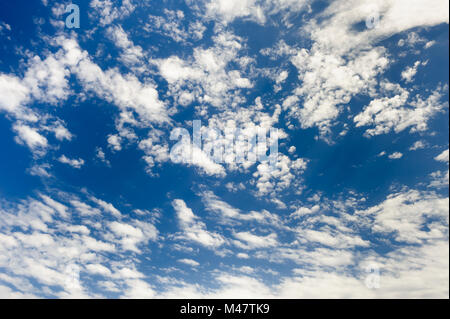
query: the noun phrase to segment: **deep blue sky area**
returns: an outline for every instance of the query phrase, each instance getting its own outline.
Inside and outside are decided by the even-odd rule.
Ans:
[[[81,1],[1,1],[0,6],[0,288],[0,297],[85,298],[381,298],[448,298],[448,236],[449,52],[448,1],[359,1],[219,0],[183,1],[99,0]],[[270,167],[268,159],[216,161],[205,147],[223,145],[226,152],[244,148],[226,143],[225,130],[265,131],[276,128],[279,134],[262,147],[265,154],[277,142],[276,164]],[[202,120],[202,149],[192,144],[193,120]],[[169,137],[179,128],[190,134],[187,142]],[[176,162],[172,156],[179,145],[186,161]],[[74,29],[66,21],[69,16],[80,22]],[[207,138],[212,131],[221,132],[221,137]],[[65,11],[72,2],[78,10]]]

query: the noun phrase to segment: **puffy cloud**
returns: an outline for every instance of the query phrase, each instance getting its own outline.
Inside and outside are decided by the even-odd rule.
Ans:
[[[135,222],[135,226],[115,221],[109,224],[109,227],[112,231],[119,239],[119,241],[124,249],[133,251],[139,253],[138,245],[147,243],[150,240],[156,240],[158,233],[155,227],[151,224],[146,223],[142,222]]]
[[[94,11],[90,14],[99,18],[99,23],[103,26],[110,24],[116,20],[125,18],[135,11],[135,6],[131,0],[125,0],[121,1],[121,6],[114,6],[114,2],[110,0],[93,0],[90,2],[90,6]]]
[[[141,71],[146,68],[143,66],[143,61],[145,57],[143,50],[140,46],[136,46],[133,42],[129,40],[128,36],[121,26],[112,26],[107,29],[107,33],[116,46],[122,50],[119,60],[125,65],[137,71]]]
[[[70,159],[65,156],[66,155],[61,155],[58,159],[59,162],[72,166],[74,168],[80,169],[84,164],[85,163],[83,159]]]
[[[250,80],[242,75],[242,71],[236,69],[228,71],[228,64],[239,59],[239,52],[243,46],[243,39],[234,35],[229,32],[222,32],[214,37],[214,45],[208,49],[198,48],[194,49],[193,56],[185,60],[183,60],[176,56],[172,56],[166,59],[156,61],[160,73],[169,84],[169,89],[173,97],[177,100],[186,100],[186,89],[194,96],[187,99],[191,102],[193,97],[200,103],[208,103],[220,109],[225,109],[233,105],[237,105],[243,98],[238,94],[241,90],[254,87]]]
[[[434,193],[421,192],[414,190],[408,190],[410,191],[390,195],[385,201],[380,204],[365,210],[359,211],[358,214],[371,217],[373,221],[371,228],[374,232],[386,234],[393,234],[397,242],[417,243],[421,243],[427,240],[445,238],[448,234],[448,207],[449,199],[440,197]]]
[[[51,177],[52,175],[47,171],[52,167],[48,164],[43,164],[39,165],[33,165],[28,171],[30,175],[44,177]]]
[[[401,74],[401,76],[407,83],[412,81],[414,76],[416,75],[419,64],[420,66],[420,61],[416,61],[412,67],[407,67]]]
[[[200,265],[197,261],[190,259],[179,259],[181,260],[177,260],[181,263],[194,267],[198,267]]]
[[[226,224],[234,224],[238,222],[246,222],[259,223],[274,226],[276,227],[281,225],[280,218],[276,214],[272,214],[266,210],[260,212],[252,211],[245,213],[238,209],[230,205],[222,200],[210,191],[207,191],[202,194],[202,199],[206,207],[206,209],[212,212],[219,218],[219,222]]]
[[[298,186],[299,180],[294,178],[300,175],[307,167],[307,160],[299,158],[293,162],[287,155],[278,155],[278,161],[273,168],[268,162],[263,162],[257,166],[257,171],[252,175],[257,179],[256,186],[258,189],[258,195],[261,196],[269,194],[274,195],[274,194],[292,186],[291,184],[295,181]]]
[[[13,128],[17,133],[16,141],[21,144],[24,144],[30,148],[34,152],[39,155],[44,155],[48,146],[48,141],[45,137],[38,133],[36,129],[26,125],[16,124]]]
[[[30,92],[29,93],[29,88],[24,85],[17,77],[8,75],[0,74],[0,110],[1,110],[16,114],[16,116],[20,117],[24,116],[22,106],[28,101]]]
[[[424,141],[420,141],[420,140],[416,142],[409,148],[410,151],[414,151],[425,148],[426,147],[426,143]]]
[[[150,22],[145,24],[144,29],[148,32],[154,32],[170,38],[177,42],[181,42],[187,45],[191,44],[187,40],[199,40],[203,38],[203,33],[205,32],[206,28],[201,21],[190,22],[188,26],[184,26],[185,22],[185,16],[182,10],[172,10],[164,9],[164,16],[157,16],[151,15],[149,16]]]
[[[98,205],[105,211],[111,214],[116,217],[121,217],[122,215],[118,209],[114,207],[111,203],[106,202],[100,199],[93,197],[89,198]]]
[[[390,160],[391,159],[401,159],[403,156],[403,154],[399,152],[395,152],[393,153],[388,156]]]
[[[234,241],[235,245],[241,248],[247,249],[264,248],[268,248],[273,247],[278,245],[277,234],[272,234],[265,236],[260,236],[253,234],[249,232],[239,232],[234,234],[234,237],[238,240]]]
[[[209,248],[216,248],[222,246],[225,242],[224,238],[220,234],[208,231],[205,224],[201,221],[199,217],[195,215],[192,211],[186,204],[183,200],[179,199],[172,200],[172,205],[176,211],[180,227],[183,231],[182,238],[186,240],[192,241]]]
[[[206,6],[208,15],[217,16],[221,18],[221,22],[227,23],[231,22],[235,19],[241,17],[251,17],[255,20],[261,23],[265,23],[265,17],[262,8],[258,5],[256,5],[257,0],[245,0],[241,1],[235,0],[231,0],[227,1],[223,0],[215,0],[208,2]]]
[[[21,297],[34,295],[40,297],[51,296],[63,298],[98,298],[102,296],[91,291],[92,276],[100,276],[115,285],[128,287],[121,292],[125,296],[148,295],[151,290],[145,292],[143,288],[150,287],[143,279],[144,275],[136,270],[136,266],[128,254],[142,253],[148,249],[146,243],[157,240],[158,232],[153,224],[146,222],[144,216],[137,219],[124,218],[120,220],[105,218],[98,219],[91,211],[95,209],[80,199],[71,199],[76,195],[60,193],[58,201],[43,193],[38,200],[30,198],[19,203],[21,204],[0,202],[0,266],[3,270],[0,276],[0,282],[7,281],[13,289],[0,291],[3,297]],[[123,250],[116,249],[121,246]],[[94,198],[96,202],[101,201]]]
[[[381,40],[414,27],[430,26],[448,22],[448,3],[436,0],[430,3],[417,0],[412,2],[405,1],[337,1],[332,3],[318,16],[322,19],[312,19],[304,29],[311,36],[313,43],[311,49],[301,49],[291,60],[298,70],[301,83],[294,91],[292,95],[303,99],[302,107],[295,103],[288,107],[291,116],[298,119],[303,128],[318,126],[322,135],[326,135],[346,104],[357,94],[376,95],[377,76],[383,73],[390,63],[385,47],[376,44]],[[405,110],[401,117],[409,117],[402,122],[409,122],[414,118],[420,117],[420,122],[424,122],[441,107],[429,105],[424,117],[419,115],[424,110],[419,110],[412,114]],[[369,28],[359,31],[353,27],[359,23],[365,20],[375,13],[383,17],[375,28]],[[425,107],[424,102],[416,101],[421,107]],[[420,126],[418,121],[408,125]],[[384,115],[378,116],[383,119]]]
[[[378,99],[372,100],[369,105],[364,108],[363,112],[354,117],[354,121],[357,127],[366,126],[373,126],[373,128],[367,129],[365,133],[368,137],[387,133],[392,130],[397,133],[409,128],[411,132],[425,131],[428,127],[428,121],[439,113],[448,108],[448,102],[442,100],[444,93],[448,89],[447,87],[439,88],[425,99],[420,96],[416,96],[412,101],[408,98],[409,94],[406,90],[393,86],[388,87],[398,90],[398,94],[390,98],[386,97]]]
[[[448,150],[444,150],[442,153],[435,157],[436,162],[437,161],[444,162],[448,163],[449,161],[449,150],[447,149]]]
[[[265,24],[269,16],[282,12],[287,16],[300,11],[306,7],[307,2],[302,0],[244,0],[240,1],[236,0],[205,0],[206,16],[215,19],[216,21],[225,25],[232,22],[236,19],[240,18],[254,21],[261,24]]]

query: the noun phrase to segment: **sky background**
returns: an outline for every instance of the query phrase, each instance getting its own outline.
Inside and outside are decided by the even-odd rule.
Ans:
[[[322,1],[282,0],[76,1],[80,9],[80,29],[65,26],[67,1],[1,1],[0,7],[0,298],[37,298],[449,298],[449,245],[448,241],[449,197],[449,110],[448,105],[449,57],[448,0]],[[227,130],[278,129],[278,160],[274,170],[268,169],[268,161],[215,163],[201,150],[196,150],[199,159],[188,163],[174,163],[169,155],[177,141],[169,138],[176,127],[192,131],[193,120],[201,120],[205,136],[208,129]],[[182,153],[189,154],[190,146],[183,144]]]

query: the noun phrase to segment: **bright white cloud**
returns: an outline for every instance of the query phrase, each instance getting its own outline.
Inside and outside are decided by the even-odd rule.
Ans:
[[[224,238],[220,234],[208,231],[205,224],[201,221],[199,217],[195,215],[192,211],[186,204],[183,200],[179,199],[172,200],[172,204],[177,214],[179,225],[183,232],[183,238],[187,240],[192,241],[209,248],[216,248],[222,246],[225,242]]]
[[[65,156],[66,155],[61,155],[58,159],[58,161],[64,164],[66,164],[73,167],[73,168],[80,169],[85,163],[86,162],[82,159],[70,159]]]
[[[444,162],[448,163],[449,161],[449,150],[447,149],[448,150],[444,150],[442,153],[435,157],[436,162],[437,161]]]

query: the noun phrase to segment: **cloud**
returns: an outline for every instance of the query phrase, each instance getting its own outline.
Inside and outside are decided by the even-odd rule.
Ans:
[[[206,13],[206,17],[214,19],[217,22],[226,25],[237,19],[251,20],[260,24],[265,24],[270,16],[282,12],[286,17],[286,21],[289,16],[302,10],[307,6],[307,2],[302,0],[244,0],[240,1],[236,0],[206,0],[205,3]]]
[[[150,22],[145,24],[144,29],[148,32],[153,32],[169,38],[176,42],[181,42],[186,45],[191,45],[192,43],[187,41],[189,40],[194,41],[202,39],[203,35],[206,30],[206,26],[200,21],[191,21],[188,26],[185,26],[186,22],[184,12],[180,10],[172,10],[164,9],[164,15],[162,16],[149,15]]]
[[[194,267],[198,267],[200,264],[194,260],[190,259],[179,259],[181,260],[177,260],[181,263]]]
[[[388,156],[389,158],[390,159],[395,159],[393,160],[400,159],[403,157],[403,154],[399,152],[395,152],[393,153]]]
[[[99,18],[99,22],[101,26],[108,25],[117,20],[126,18],[132,13],[133,13],[136,7],[131,0],[123,0],[121,6],[114,6],[114,2],[109,0],[93,0],[90,2],[90,6],[94,11],[89,14]]]
[[[183,232],[182,238],[189,241],[192,241],[206,247],[211,248],[217,248],[223,245],[225,241],[223,237],[217,233],[210,232],[206,229],[206,225],[196,216],[183,200],[179,199],[172,200],[172,205],[175,210],[177,214],[178,220],[180,227]]]
[[[227,1],[223,0],[212,0],[206,4],[207,14],[221,18],[220,21],[226,24],[230,22],[239,17],[250,17],[258,22],[263,23],[265,22],[265,18],[263,10],[259,5],[256,5],[257,0],[242,0],[244,1],[231,0]]]
[[[294,179],[306,170],[308,161],[301,158],[292,161],[288,156],[279,154],[277,162],[273,168],[267,161],[262,163],[257,166],[257,171],[252,175],[257,179],[256,186],[258,189],[258,195],[261,196],[269,194],[275,195],[274,194],[292,186],[291,183],[301,181]]]
[[[2,270],[0,277],[0,283],[6,280],[13,289],[0,291],[1,297],[22,297],[34,295],[41,297],[52,296],[62,298],[98,298],[104,296],[90,291],[93,287],[92,283],[97,281],[98,276],[115,285],[128,288],[121,291],[122,296],[148,296],[152,290],[144,291],[151,286],[141,279],[146,276],[136,270],[136,266],[129,253],[144,253],[148,248],[148,242],[157,240],[158,230],[151,224],[146,222],[144,216],[137,219],[124,218],[120,221],[108,218],[98,218],[92,212],[94,208],[80,200],[68,200],[76,196],[72,194],[64,194],[60,192],[55,200],[48,195],[41,194],[37,199],[30,198],[19,203],[10,203],[0,202],[0,266]],[[121,246],[123,250],[116,249]],[[96,276],[94,281],[92,276]]]
[[[138,1],[91,0],[88,17],[95,27],[81,34],[64,28],[64,4],[54,5],[47,29],[35,20],[41,38],[23,46],[9,48],[19,61],[0,72],[0,111],[10,121],[15,140],[34,154],[27,168],[28,178],[46,186],[16,200],[7,197],[0,199],[0,297],[25,298],[300,298],[448,298],[448,144],[433,121],[448,111],[448,84],[435,82],[423,87],[421,72],[433,71],[418,55],[433,57],[432,45],[443,46],[428,28],[448,23],[448,2],[435,0],[332,1],[317,13],[318,7],[299,0],[188,0],[185,7],[154,8]],[[327,178],[317,177],[328,151],[320,139],[337,146],[348,146],[364,134],[370,147],[369,163],[382,164],[375,154],[394,160],[403,158],[405,148],[414,151],[429,147],[439,151],[428,156],[432,166],[443,166],[436,172],[424,170],[419,184],[403,186],[401,177],[374,194],[336,182],[337,192],[330,192]],[[203,150],[180,140],[178,151],[196,174],[167,193],[170,202],[153,196],[134,205],[148,181],[160,188],[155,194],[167,191],[167,183],[157,183],[171,175],[170,131],[175,127],[190,127],[193,119],[202,119]],[[143,165],[133,165],[132,158],[141,158],[148,176],[113,196],[97,183],[95,196],[80,183],[69,185],[53,173],[50,158],[78,169],[86,166],[96,179],[103,169],[115,179],[118,167],[129,176]],[[263,148],[249,150],[248,155],[265,155],[279,139],[278,161],[244,159],[240,164],[228,153],[220,163],[208,153],[208,147],[232,145],[226,134],[214,139],[214,132],[254,131],[279,127]],[[103,145],[92,145],[81,151],[110,166],[91,171],[91,161],[58,155],[79,149],[85,138],[67,103],[94,105],[100,98],[112,109],[100,112],[104,123],[96,123]],[[8,48],[15,27],[0,22],[0,30]],[[367,286],[372,270],[379,270],[380,287],[374,290]],[[105,153],[125,151],[120,157],[117,153],[112,167]],[[375,12],[381,19],[370,27],[365,23]],[[401,153],[378,144],[387,138]],[[236,149],[244,149],[246,139],[236,139]],[[269,31],[271,36],[253,37],[258,30]],[[409,159],[428,154],[418,152],[406,154]],[[319,152],[324,158],[306,158]],[[202,181],[202,185],[192,188],[191,182]],[[410,159],[394,164],[410,165]],[[187,276],[190,270],[201,276]],[[67,189],[80,189],[72,194]]]
[[[132,41],[130,41],[127,34],[121,26],[113,26],[106,30],[107,34],[118,48],[122,50],[119,60],[125,65],[131,68],[137,67],[136,71],[142,70],[143,68],[142,64],[145,57],[142,47],[134,45]]]
[[[237,222],[246,222],[259,223],[274,226],[276,227],[281,225],[280,218],[276,215],[271,213],[266,210],[259,212],[255,211],[251,211],[247,213],[242,212],[241,210],[233,207],[219,198],[212,191],[207,191],[202,194],[202,200],[206,207],[206,209],[214,213],[219,219],[219,223],[230,224],[234,224]]]
[[[20,144],[24,144],[32,150],[36,154],[41,155],[45,154],[46,150],[48,146],[48,140],[43,136],[37,132],[37,130],[29,126],[25,125],[15,124],[13,129],[18,135],[15,140]]]
[[[239,232],[234,234],[234,236],[237,240],[234,244],[239,247],[244,249],[267,248],[273,247],[278,245],[277,234],[272,234],[265,236],[261,236],[255,235],[249,232]]]
[[[444,150],[442,153],[435,157],[436,162],[437,161],[444,162],[448,163],[449,161],[449,150],[447,149],[448,150]]]
[[[138,245],[144,244],[151,240],[156,240],[157,238],[158,232],[155,227],[151,224],[142,222],[135,222],[135,226],[128,224],[122,223],[115,221],[108,224],[109,227],[119,240],[124,250],[130,250],[138,253],[142,252],[138,249]]]
[[[155,61],[161,75],[169,84],[169,90],[174,99],[179,101],[186,106],[195,100],[201,103],[208,103],[220,109],[225,109],[241,100],[242,102],[242,98],[239,94],[241,90],[252,88],[253,86],[252,82],[242,74],[243,72],[237,69],[227,70],[230,63],[240,59],[239,51],[243,48],[243,39],[234,35],[230,32],[222,32],[213,37],[213,46],[206,49],[198,47],[194,49],[192,56],[184,60],[175,55],[165,59]]]
[[[416,190],[411,190],[404,192],[390,195],[384,202],[368,209],[356,212],[363,216],[368,216],[373,219],[373,224],[370,228],[375,232],[385,234],[393,234],[397,242],[416,243],[422,243],[432,239],[441,239],[447,237],[448,217],[448,198],[442,198],[432,192],[420,192]]]
[[[415,151],[420,149],[424,149],[426,147],[426,143],[423,141],[419,141],[421,140],[417,141],[408,149],[411,151]]]
[[[306,207],[302,207],[298,208],[295,212],[291,214],[291,217],[296,218],[300,218],[306,215],[309,215],[318,213],[320,209],[320,206],[318,205],[314,205],[314,206],[310,208]]]
[[[119,218],[122,216],[121,212],[117,209],[110,203],[108,203],[100,199],[93,197],[89,198],[98,205],[105,211],[109,213],[118,218]]]
[[[66,164],[73,167],[73,168],[80,169],[85,163],[83,159],[70,159],[65,156],[66,155],[61,155],[58,159],[58,161],[64,164]]]
[[[420,66],[420,61],[416,61],[412,67],[407,67],[401,74],[401,76],[407,83],[412,81],[414,76],[416,75],[419,64]]]
[[[0,110],[15,114],[19,117],[25,116],[22,106],[28,101],[29,97],[29,90],[17,77],[8,75],[0,74]]]
[[[291,117],[299,120],[302,128],[319,127],[322,136],[328,134],[332,125],[344,108],[356,94],[371,95],[376,95],[376,77],[384,72],[390,66],[390,60],[385,48],[378,44],[380,40],[385,39],[395,34],[416,27],[437,25],[441,23],[448,23],[448,3],[436,0],[431,3],[424,1],[387,1],[374,3],[370,1],[335,1],[314,19],[310,20],[303,29],[311,38],[313,42],[310,49],[300,49],[296,55],[291,58],[291,62],[298,68],[298,77],[301,82],[295,89],[292,96],[303,99],[302,107],[297,103],[291,103],[287,109]],[[376,28],[369,28],[359,31],[354,29],[355,25],[366,20],[375,10],[383,17]],[[415,114],[421,121],[426,123],[426,119],[419,115],[422,109]],[[429,109],[438,108],[430,104]],[[416,125],[420,126],[418,120]]]
[[[418,95],[413,99],[409,99],[409,94],[406,90],[392,85],[388,85],[389,90],[397,91],[397,94],[389,98],[385,97],[372,100],[369,105],[364,108],[363,112],[354,117],[354,121],[357,127],[366,126],[375,126],[366,130],[365,135],[368,137],[385,134],[393,130],[398,133],[410,127],[410,133],[426,131],[428,127],[428,121],[439,113],[444,111],[448,106],[448,102],[443,100],[444,92],[449,89],[446,87],[440,87],[425,99]],[[409,103],[409,108],[404,105]]]
[[[449,186],[449,171],[448,169],[444,171],[437,171],[430,174],[431,179],[432,179],[429,185],[429,187],[434,188],[448,188]]]
[[[43,164],[41,165],[33,165],[29,170],[29,174],[34,176],[47,177],[47,178],[53,176],[47,171],[52,167],[48,164]]]

